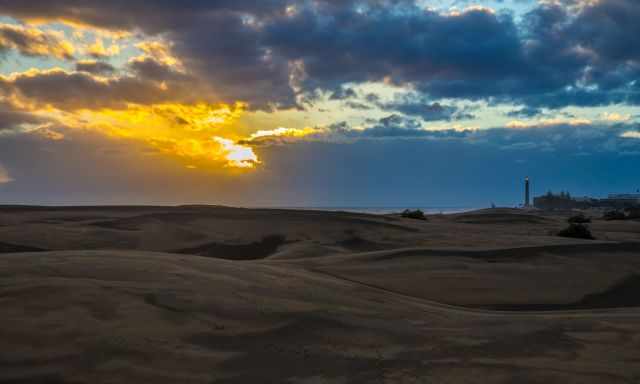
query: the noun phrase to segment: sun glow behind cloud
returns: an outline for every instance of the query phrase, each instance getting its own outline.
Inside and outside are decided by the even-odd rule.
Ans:
[[[214,137],[211,139],[220,144],[223,150],[223,153],[228,162],[226,166],[242,168],[253,168],[255,165],[261,163],[251,147],[239,144],[237,144],[231,140],[220,137]]]
[[[97,131],[112,137],[144,142],[162,153],[181,159],[191,167],[196,163],[198,168],[215,167],[221,164],[226,167],[241,168],[252,168],[261,163],[251,147],[237,144],[235,140],[240,139],[234,131],[234,125],[246,106],[241,103],[230,105],[225,104],[213,105],[204,103],[191,105],[166,103],[167,104],[143,105],[130,104],[126,109],[115,109],[83,110],[68,112],[57,110],[41,111],[46,115],[57,118],[60,123],[70,128]]]
[[[319,130],[316,128],[307,127],[302,129],[288,128],[281,127],[271,130],[259,130],[251,134],[248,139],[250,141],[263,138],[272,137],[284,137],[299,138],[307,136],[318,132]]]

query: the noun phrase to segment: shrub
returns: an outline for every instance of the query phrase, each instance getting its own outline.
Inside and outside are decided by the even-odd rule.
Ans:
[[[422,220],[427,220],[426,216],[424,214],[421,210],[418,209],[413,211],[408,209],[406,209],[406,210],[402,212],[401,216],[407,218]]]
[[[566,228],[560,231],[557,235],[563,237],[583,239],[588,239],[592,240],[595,239],[590,230],[586,225],[572,223]]]
[[[621,211],[613,210],[612,211],[608,211],[604,213],[603,218],[606,220],[622,220],[626,219],[626,218],[625,214]]]
[[[628,219],[640,219],[640,207],[630,207],[625,209],[627,216]]]
[[[591,222],[591,218],[585,216],[585,215],[581,213],[576,215],[575,215],[568,218],[568,221],[569,223],[580,224],[590,223]]]

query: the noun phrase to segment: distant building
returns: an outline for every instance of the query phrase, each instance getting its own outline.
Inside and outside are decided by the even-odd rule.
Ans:
[[[525,194],[524,207],[530,207],[530,182],[529,177],[526,177],[525,180]]]
[[[600,203],[609,206],[617,208],[621,208],[632,207],[640,205],[640,194],[609,194],[607,198],[603,199],[600,199]]]
[[[534,206],[539,209],[548,210],[567,210],[579,208],[585,203],[580,203],[571,197],[568,192],[560,192],[559,194],[555,194],[550,191],[547,194],[540,196],[534,198]]]
[[[573,198],[568,192],[562,192],[555,194],[550,191],[546,194],[534,198],[534,207],[545,210],[565,210],[576,209],[599,208],[616,209],[635,208],[640,207],[640,193],[636,194],[611,194],[606,198],[598,199],[585,196]]]
[[[608,195],[608,199],[612,199],[631,200],[636,200],[636,201],[640,200],[640,193],[635,193],[637,194],[610,194]]]

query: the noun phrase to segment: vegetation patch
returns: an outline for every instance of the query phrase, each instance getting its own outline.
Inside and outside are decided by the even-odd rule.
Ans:
[[[415,210],[411,210],[407,209],[401,213],[401,217],[427,221],[427,217],[425,216],[424,212],[419,209]]]
[[[578,224],[580,224],[591,223],[591,219],[590,217],[586,217],[585,215],[581,213],[570,217],[568,220],[569,223]]]
[[[587,239],[591,240],[595,239],[590,230],[586,225],[580,224],[571,223],[568,227],[560,231],[557,235],[561,237],[574,238],[583,239]]]

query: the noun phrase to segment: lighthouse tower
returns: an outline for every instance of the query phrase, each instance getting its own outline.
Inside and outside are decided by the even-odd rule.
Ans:
[[[524,207],[526,208],[530,207],[530,182],[529,177],[526,177],[525,180],[525,194]]]

